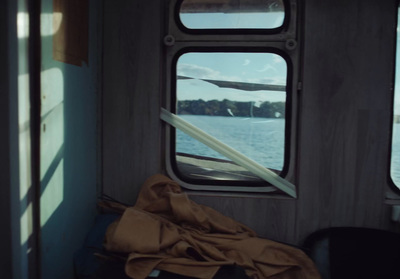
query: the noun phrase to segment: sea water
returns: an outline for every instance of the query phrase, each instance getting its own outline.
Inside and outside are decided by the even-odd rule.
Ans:
[[[271,169],[282,170],[284,163],[285,129],[285,120],[282,118],[259,118],[237,117],[209,116],[191,115],[179,115],[185,120],[197,127],[208,133],[217,139],[245,155],[260,164]],[[176,137],[176,152],[183,153],[194,155],[228,160],[227,158],[182,132],[178,130]],[[400,123],[394,123],[391,164],[391,177],[395,184],[400,188]]]
[[[180,115],[183,119],[206,132],[220,141],[231,147],[260,164],[269,168],[278,170],[282,170],[284,162],[285,128],[285,120],[281,118],[257,118],[235,117],[213,116],[185,115]],[[176,141],[176,152],[222,159],[227,159],[222,155],[182,132],[177,130]]]

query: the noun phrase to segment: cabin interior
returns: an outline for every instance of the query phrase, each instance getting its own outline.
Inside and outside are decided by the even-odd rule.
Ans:
[[[280,175],[294,186],[295,197],[279,191],[271,193],[251,189],[247,191],[245,183],[235,190],[234,186],[218,186],[215,191],[194,180],[182,188],[194,202],[211,207],[251,228],[261,237],[301,247],[306,237],[317,230],[334,227],[361,227],[400,233],[398,211],[400,192],[390,177],[395,78],[398,5],[398,0],[377,1],[369,0],[284,0],[286,27],[274,33],[253,32],[189,32],[176,24],[177,0],[116,0],[112,1],[92,0],[5,0],[0,11],[0,128],[0,217],[2,221],[0,259],[0,278],[74,279],[74,254],[81,247],[99,212],[97,202],[103,195],[133,206],[145,179],[159,173],[175,178],[169,161],[175,149],[170,149],[172,128],[160,119],[161,107],[174,112],[172,104],[176,71],[171,66],[182,49],[223,49],[227,51],[276,51],[285,55],[291,66],[286,91],[290,97],[285,142],[287,171]]]

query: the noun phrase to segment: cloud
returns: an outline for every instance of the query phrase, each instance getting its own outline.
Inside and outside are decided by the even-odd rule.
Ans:
[[[192,64],[178,64],[177,73],[178,75],[195,78],[196,79],[206,79],[226,81],[246,82],[251,83],[261,84],[284,85],[286,84],[286,75],[274,75],[268,74],[266,78],[264,73],[261,75],[264,77],[254,77],[252,78],[242,73],[242,77],[234,76],[230,76],[222,75],[220,72],[207,67],[200,66]],[[278,72],[274,67],[270,65],[266,65],[266,66],[257,72],[263,72],[271,70],[277,73]],[[247,76],[247,78],[244,77]]]
[[[187,64],[178,64],[177,70],[177,74],[179,75],[196,78],[203,79],[214,79],[220,76],[220,72],[207,67],[197,66],[199,65]]]
[[[251,61],[249,59],[245,59],[244,64],[243,62],[243,66],[245,66],[249,65]]]
[[[252,83],[263,84],[280,85],[286,85],[286,77],[284,76],[274,76],[276,77],[259,78],[255,78],[246,80],[246,82]]]
[[[274,102],[281,101],[285,101],[286,97],[286,93],[281,91],[243,91],[235,89],[227,88],[220,88],[217,86],[207,82],[199,80],[180,80],[177,84],[177,94],[179,100],[194,100],[203,99],[204,101],[215,100],[219,100],[228,99],[234,101],[241,101],[245,102],[252,101],[256,101],[260,102],[267,101]]]
[[[227,81],[245,81],[241,78],[236,76],[230,76],[222,75],[220,72],[207,67],[204,67],[192,64],[178,64],[177,70],[177,74],[183,76],[190,77],[198,79],[224,80]]]
[[[269,70],[273,70],[274,72],[278,72],[276,68],[268,64],[266,65],[261,69],[256,71],[260,72],[264,72]]]
[[[273,63],[275,64],[279,64],[285,61],[283,58],[277,55],[273,58]]]

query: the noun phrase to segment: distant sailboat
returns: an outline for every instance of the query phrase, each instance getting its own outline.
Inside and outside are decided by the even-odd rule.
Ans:
[[[253,118],[254,117],[253,112],[253,108],[255,107],[260,108],[260,107],[262,103],[262,101],[260,100],[258,101],[251,101],[250,112],[250,116]]]
[[[234,115],[230,108],[227,108],[227,112],[233,117],[234,117]]]

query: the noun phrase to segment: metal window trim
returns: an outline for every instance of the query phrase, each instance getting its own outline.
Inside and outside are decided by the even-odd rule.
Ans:
[[[261,50],[268,52],[273,48],[286,56],[291,64],[291,73],[288,72],[287,87],[288,100],[287,105],[290,109],[288,110],[286,119],[291,125],[286,125],[285,138],[288,143],[285,149],[285,165],[287,165],[287,169],[281,173],[282,177],[294,184],[296,180],[297,140],[297,132],[299,108],[299,93],[302,89],[297,87],[300,82],[300,44],[298,43],[299,37],[297,26],[298,15],[297,14],[297,0],[289,0],[291,9],[290,17],[290,21],[287,29],[278,34],[253,34],[249,33],[237,34],[187,34],[181,31],[176,25],[173,15],[173,9],[178,0],[171,0],[169,4],[169,11],[167,11],[166,34],[164,38],[165,52],[165,61],[164,92],[162,95],[162,106],[170,111],[175,111],[172,107],[173,81],[174,83],[176,78],[173,70],[174,60],[178,54],[183,52],[184,49],[211,49],[226,48],[233,52],[239,52],[245,50],[249,51],[253,49]],[[174,132],[174,128],[164,124],[163,129],[163,138],[165,149],[163,153],[164,159],[164,166],[168,175],[179,183],[185,188],[189,190],[234,193],[232,192],[252,193],[256,194],[264,192],[267,193],[276,192],[276,188],[268,184],[251,186],[244,183],[240,185],[226,183],[222,185],[203,181],[196,183],[185,181],[176,174],[174,168],[171,164],[171,157],[176,155],[171,153],[171,136]]]

